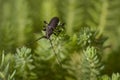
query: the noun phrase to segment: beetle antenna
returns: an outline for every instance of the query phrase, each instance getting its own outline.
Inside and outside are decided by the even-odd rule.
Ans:
[[[46,36],[42,36],[37,39],[27,44],[30,45],[37,41],[41,39],[46,38]]]
[[[62,67],[62,64],[55,50],[51,39],[49,39],[51,46],[56,57],[56,59],[59,65]]]

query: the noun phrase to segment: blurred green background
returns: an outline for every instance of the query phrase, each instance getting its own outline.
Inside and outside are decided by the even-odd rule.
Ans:
[[[58,54],[62,59],[62,63],[65,64],[70,65],[65,61],[68,60],[72,63],[73,66],[75,61],[76,62],[79,58],[77,53],[82,53],[78,50],[81,49],[77,46],[76,46],[78,35],[82,26],[90,26],[91,29],[97,31],[98,33],[98,38],[101,34],[109,38],[105,41],[104,45],[109,45],[110,47],[103,50],[102,56],[102,60],[104,64],[105,68],[103,69],[102,74],[105,74],[110,75],[114,72],[120,72],[120,19],[120,0],[62,0],[10,0],[0,0],[0,47],[1,55],[3,50],[6,55],[11,54],[10,56],[15,54],[16,52],[16,48],[21,48],[21,47],[43,35],[43,31],[42,30],[44,25],[43,21],[45,21],[49,22],[52,17],[57,16],[59,17],[61,22],[65,22],[65,33],[67,36],[63,39],[59,38],[55,39],[54,43],[56,50],[59,54]],[[59,69],[58,65],[55,60],[56,60],[54,55],[52,51],[52,49],[50,49],[50,45],[49,41],[45,40],[41,40],[33,44],[26,47],[28,47],[33,50],[32,51],[32,59],[34,60],[30,66],[34,66],[34,67],[31,72],[30,70],[25,68],[25,72],[22,76],[22,73],[16,73],[16,77],[15,75],[16,80],[73,80],[74,76],[72,75],[67,74],[67,69]],[[14,61],[13,59],[12,65],[10,70],[13,70]],[[59,71],[59,72],[54,71],[57,67]],[[68,57],[71,58],[72,56],[72,61],[69,60]],[[73,78],[71,78],[67,76],[71,76]],[[6,57],[9,58],[11,57]]]

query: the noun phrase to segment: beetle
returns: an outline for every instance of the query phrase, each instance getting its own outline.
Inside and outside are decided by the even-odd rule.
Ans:
[[[53,17],[48,24],[46,21],[44,21],[45,25],[44,27],[46,27],[42,30],[45,31],[45,35],[35,40],[36,41],[37,41],[43,38],[50,39],[50,37],[52,34],[56,34],[54,32],[56,28],[56,27],[60,27],[60,25],[63,29],[65,27],[62,27],[66,24],[65,23],[59,24],[59,18],[57,17]],[[60,32],[60,30],[56,30],[59,32]]]
[[[50,38],[53,33],[54,35],[54,31],[55,31],[57,27],[62,26],[60,27],[65,28],[63,27],[65,23],[59,24],[59,18],[57,17],[53,17],[48,24],[45,20],[44,22],[45,24],[44,28],[45,27],[43,30],[45,31],[45,35],[39,38],[32,42],[32,43],[39,40],[44,38],[49,40],[54,53],[57,58],[56,57],[58,64],[60,64],[62,67],[61,61],[60,63],[59,57],[58,57],[56,52],[53,46],[52,41]],[[58,30],[57,30],[58,32],[60,31]]]
[[[64,23],[60,24],[59,23],[59,18],[57,17],[53,17],[48,24],[45,20],[44,23],[47,25],[43,27],[45,27],[44,30],[46,33],[46,35],[44,37],[48,39],[49,39],[52,34],[54,34],[54,30],[57,29],[55,28],[61,26],[63,29]],[[58,31],[59,31],[59,30],[58,29]]]
[[[49,39],[50,37],[53,33],[53,32],[58,25],[59,21],[59,18],[58,17],[54,17],[50,20],[49,24],[45,21],[44,20],[45,25],[46,23],[47,25],[44,30],[46,31],[46,38]]]

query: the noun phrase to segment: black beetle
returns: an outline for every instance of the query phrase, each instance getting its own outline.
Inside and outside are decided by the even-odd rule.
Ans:
[[[57,17],[53,17],[48,24],[45,20],[44,22],[45,24],[44,28],[45,27],[43,30],[44,30],[46,34],[44,34],[46,35],[39,38],[32,42],[32,43],[41,39],[44,38],[49,40],[51,44],[52,50],[53,48],[54,53],[57,58],[58,63],[62,66],[61,61],[60,63],[59,57],[58,57],[54,48],[52,42],[50,38],[51,35],[54,34],[54,31],[58,25],[58,28],[60,25],[63,29],[64,23],[63,24],[59,24],[59,18]]]
[[[44,34],[46,35],[39,38],[32,42],[30,43],[33,43],[43,38],[49,39],[50,41],[50,37],[53,33],[54,35],[54,31],[58,25],[58,27],[62,26],[60,27],[65,28],[63,27],[65,23],[59,24],[59,18],[57,17],[53,17],[48,24],[46,21],[44,21],[45,25],[44,27],[46,27],[42,30],[44,30],[46,34]],[[56,31],[61,32],[59,30]]]
[[[57,17],[53,17],[48,24],[45,20],[44,22],[46,25],[44,30],[46,33],[46,35],[44,37],[48,39],[49,39],[52,34],[53,34],[55,29],[56,29],[57,26],[62,26],[63,28],[64,24],[63,22],[63,24],[59,24],[59,18]]]

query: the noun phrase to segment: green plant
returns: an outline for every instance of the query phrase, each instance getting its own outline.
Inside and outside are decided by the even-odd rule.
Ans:
[[[16,80],[14,79],[14,76],[16,72],[16,70],[12,71],[12,73],[11,73],[11,70],[10,70],[11,68],[10,68],[10,61],[9,61],[9,57],[7,57],[7,55],[5,55],[4,51],[2,52],[2,54],[1,54],[1,63],[0,63],[0,78],[1,80]],[[13,57],[11,56],[11,57]],[[9,55],[10,56],[10,55]],[[8,59],[7,59],[8,58]]]
[[[57,0],[4,0],[0,0],[0,51],[5,51],[0,54],[1,61],[0,62],[0,79],[5,80],[15,80],[13,79],[20,80],[119,80],[119,76],[120,70],[119,68],[120,64],[118,63],[120,60],[119,50],[120,46],[119,39],[120,41],[120,30],[119,26],[120,16],[119,18],[120,0],[63,0],[65,1]],[[61,63],[62,63],[62,68],[58,63],[54,54],[53,50],[50,45],[49,40],[42,39],[30,45],[26,45],[27,42],[28,44],[41,36],[45,34],[42,30],[44,25],[43,20],[49,22],[53,16],[59,17],[61,23],[65,22],[65,29],[60,34],[56,32],[57,35],[52,35],[50,39],[52,40],[53,46]]]

